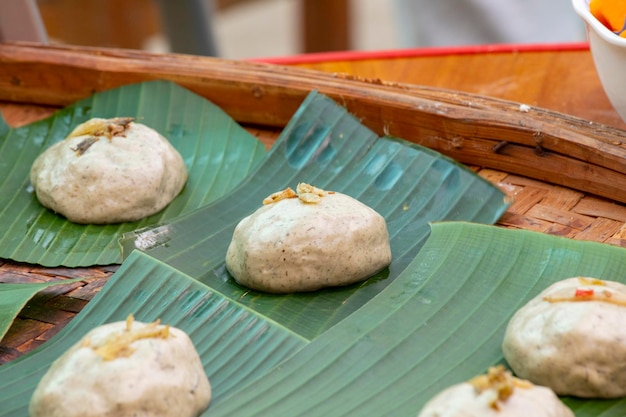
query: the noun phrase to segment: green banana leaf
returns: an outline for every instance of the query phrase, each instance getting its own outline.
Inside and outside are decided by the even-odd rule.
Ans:
[[[239,417],[288,415],[327,416],[415,416],[427,400],[446,387],[466,380],[503,361],[501,343],[508,320],[518,308],[553,282],[573,276],[588,276],[626,282],[626,250],[592,242],[581,242],[528,231],[511,230],[469,223],[450,222],[434,224],[428,242],[403,273],[381,293],[362,308],[316,339],[264,377],[251,381],[230,395],[216,401],[205,415],[214,417],[235,415]],[[564,398],[566,403],[578,417],[623,416],[626,409],[626,400],[601,401]]]
[[[6,134],[6,133],[10,128],[9,126],[4,119],[1,113],[0,116],[0,136]]]
[[[303,103],[272,148],[265,162],[230,194],[220,200],[157,228],[130,233],[122,239],[125,254],[137,247],[234,300],[283,325],[310,340],[352,313],[381,291],[406,268],[428,236],[428,221],[463,220],[484,223],[494,223],[508,207],[504,194],[494,186],[463,166],[429,149],[395,138],[380,138],[328,97],[312,92]],[[389,267],[363,283],[306,294],[272,295],[256,292],[240,286],[230,277],[224,265],[224,257],[235,225],[244,217],[260,207],[263,198],[288,186],[295,188],[298,182],[306,182],[325,189],[338,191],[352,196],[372,207],[386,218],[390,235],[393,260]]]
[[[506,324],[516,310],[550,284],[564,278],[581,275],[626,282],[626,250],[598,243],[577,241],[538,233],[464,222],[432,223],[429,237],[417,255],[394,281],[358,310],[313,340],[307,341],[280,324],[139,251],[134,251],[96,297],[55,337],[32,352],[0,368],[0,416],[25,416],[32,391],[53,360],[96,325],[123,319],[131,312],[144,322],[160,318],[188,332],[200,354],[214,390],[214,398],[204,416],[334,416],[416,416],[426,401],[442,389],[470,378],[503,361],[501,343]],[[601,401],[564,398],[564,402],[580,417],[615,417],[624,415],[626,400]]]
[[[96,94],[56,113],[47,119],[20,128],[10,129],[3,120],[0,124],[0,246],[0,258],[49,266],[63,265],[71,267],[113,264],[122,262],[117,240],[123,233],[139,228],[162,223],[218,199],[237,185],[265,156],[265,147],[219,108],[201,97],[173,83],[164,81],[152,81],[126,86]],[[155,129],[167,137],[183,156],[189,172],[189,180],[181,194],[163,211],[140,221],[111,225],[80,225],[72,223],[40,205],[33,192],[29,180],[30,167],[37,155],[54,143],[63,139],[78,124],[92,117],[113,117],[117,116],[137,117],[141,122]]]
[[[224,383],[213,387],[213,395],[234,390],[245,382],[247,378],[266,373],[303,346],[307,342],[298,336],[227,299],[195,280],[140,252],[136,251],[130,258],[126,260],[103,288],[77,316],[53,338],[28,354],[0,367],[0,416],[15,416],[23,417],[28,415],[28,403],[35,387],[53,360],[58,357],[93,327],[108,322],[123,320],[131,313],[140,321],[150,322],[160,319],[165,323],[183,329],[191,335],[207,373]]]
[[[5,336],[15,318],[31,298],[38,292],[49,287],[61,285],[65,285],[80,281],[80,278],[66,280],[38,283],[2,283],[0,290],[0,341]]]

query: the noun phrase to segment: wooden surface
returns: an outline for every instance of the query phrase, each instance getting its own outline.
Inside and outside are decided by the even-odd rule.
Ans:
[[[35,46],[0,46],[0,110],[10,126],[18,126],[43,118],[59,107],[98,91],[126,83],[158,78],[171,79],[207,97],[223,108],[269,146],[309,89],[316,88],[342,101],[380,133],[430,134],[432,147],[451,152],[455,157],[484,160],[490,153],[496,160],[508,152],[517,156],[511,160],[519,164],[550,161],[540,154],[560,152],[573,177],[588,169],[592,161],[611,175],[624,175],[626,164],[624,122],[619,119],[602,90],[588,50],[550,51],[517,51],[473,54],[429,55],[357,59],[342,57],[316,61],[312,57],[290,64],[303,70],[235,62],[227,63],[194,57],[158,56],[112,50],[81,50],[43,51]],[[514,173],[516,167],[504,170],[472,164],[474,170],[504,190],[514,202],[497,224],[502,227],[522,228],[578,239],[591,240],[626,247],[626,207],[608,195],[601,197],[574,187],[564,187],[548,181]],[[44,268],[0,260],[0,282],[28,282],[84,276],[85,282],[41,293],[29,303],[0,345],[0,363],[12,360],[42,343],[57,332],[92,298],[118,266],[84,269]],[[462,146],[455,141],[460,133],[485,137]],[[535,143],[534,130],[546,138],[545,149]],[[485,97],[466,95],[464,91],[514,101],[502,102]],[[453,89],[445,92],[403,83],[418,83],[424,86]],[[510,118],[506,121],[483,123],[485,118]],[[533,107],[528,113],[519,110],[519,102]],[[500,133],[517,142],[497,142]],[[474,155],[478,145],[484,143],[487,151]],[[622,188],[625,181],[605,185]],[[431,138],[437,130],[444,138]],[[569,152],[576,158],[565,159]],[[603,186],[601,174],[597,186]],[[517,129],[516,123],[528,124]]]
[[[39,292],[30,300],[21,312],[6,335],[0,342],[0,364],[6,363],[19,357],[48,340],[66,325],[95,295],[117,269],[117,265],[91,268],[45,268],[37,266],[13,262],[0,259],[0,282],[23,283],[38,283],[75,278],[84,278],[84,281],[63,285],[55,286]]]
[[[416,50],[412,56],[409,50],[383,54],[389,58],[378,59],[375,54],[360,54],[361,59],[353,59],[346,55],[332,54],[304,57],[300,59],[273,59],[278,63],[286,63],[299,67],[335,73],[346,73],[358,77],[442,88],[500,98],[556,111],[588,120],[626,129],[626,124],[614,110],[602,88],[589,51],[585,45],[566,45],[566,48],[555,46],[558,50],[535,50],[531,47],[520,46],[518,50],[499,48],[489,53],[489,48],[477,47],[477,53],[469,53],[472,49],[462,48],[441,54],[441,50],[422,51]]]
[[[311,90],[315,89],[339,101],[364,124],[379,134],[391,134],[434,149],[462,162],[521,175],[626,202],[626,189],[620,185],[626,182],[626,131],[537,107],[475,94],[355,76],[344,73],[330,73],[262,64],[183,55],[156,55],[137,51],[19,45],[0,45],[0,100],[61,106],[66,105],[99,91],[144,80],[161,79],[171,80],[212,101],[240,123],[276,127],[284,126]]]

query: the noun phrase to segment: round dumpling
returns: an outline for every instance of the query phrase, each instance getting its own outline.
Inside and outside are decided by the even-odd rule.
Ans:
[[[487,375],[480,375],[467,382],[461,383],[448,388],[435,396],[426,404],[417,417],[562,417],[574,417],[573,412],[562,403],[552,390],[546,387],[538,386],[531,383],[511,376],[510,372],[499,366],[490,369]]]
[[[161,211],[179,194],[187,180],[187,171],[182,157],[164,137],[154,130],[129,118],[100,119],[94,118],[78,126],[66,139],[53,145],[38,156],[31,168],[30,179],[39,202],[44,206],[64,216],[72,222],[86,224],[106,224],[138,220]]]
[[[283,293],[312,291],[327,287],[342,286],[364,280],[388,266],[391,261],[391,252],[388,231],[384,218],[373,209],[351,197],[337,192],[328,192],[301,182],[295,192],[290,188],[272,195],[264,201],[264,206],[242,220],[236,227],[226,255],[226,267],[236,281],[243,285],[256,290],[273,293]]]
[[[503,342],[503,353],[511,368],[517,375],[538,384],[548,386],[558,394],[590,398],[613,398],[626,396],[626,308],[626,286],[620,283],[576,276],[554,283],[516,312],[508,324]]]
[[[211,397],[211,388],[197,352],[186,333],[176,328],[162,325],[157,322],[149,324],[133,321],[132,316],[125,322],[115,322],[95,328],[54,362],[37,386],[29,404],[30,417],[65,417],[128,416],[195,417],[208,407]]]

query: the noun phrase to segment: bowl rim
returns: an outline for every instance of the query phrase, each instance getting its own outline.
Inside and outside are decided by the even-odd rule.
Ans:
[[[572,4],[576,13],[581,17],[594,32],[607,42],[622,47],[626,47],[626,38],[618,36],[601,23],[590,11],[589,6],[589,0],[572,0]]]

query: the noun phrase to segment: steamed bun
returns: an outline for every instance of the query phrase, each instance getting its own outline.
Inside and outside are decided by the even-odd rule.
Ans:
[[[129,118],[100,119],[94,118],[78,126],[67,138],[45,150],[31,166],[30,179],[39,202],[44,206],[64,216],[72,222],[86,224],[102,224],[135,221],[159,212],[164,208],[179,194],[187,180],[187,171],[182,157],[164,137],[154,130]]]
[[[295,192],[290,188],[272,195],[265,200],[263,206],[240,222],[235,228],[226,256],[226,267],[237,282],[252,289],[272,293],[284,293],[312,291],[327,287],[343,286],[364,280],[388,266],[391,261],[391,252],[388,232],[385,219],[373,209],[351,197],[337,192],[328,192],[301,182]]]
[[[626,294],[626,285],[616,282],[583,277],[573,277],[552,284],[515,313],[508,324],[502,346],[505,359],[517,375],[538,384],[548,386],[558,394],[590,398],[614,398],[626,396]]]
[[[487,375],[480,375],[469,381],[454,385],[444,390],[431,399],[420,412],[418,417],[562,417],[574,417],[573,412],[560,401],[553,391],[546,387],[536,385],[514,377],[501,366],[489,368]]]
[[[157,323],[134,322],[131,315],[126,322],[117,322],[103,325],[92,330],[81,340],[56,360],[38,384],[29,404],[30,417],[97,417],[105,416],[126,417],[136,416],[151,417],[195,417],[206,409],[211,399],[211,387],[198,355],[189,337],[182,330]]]

